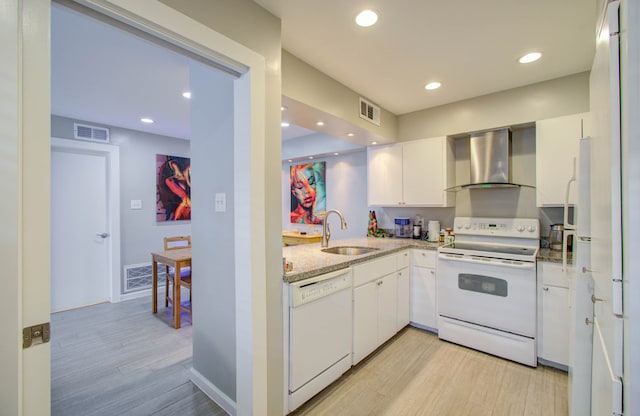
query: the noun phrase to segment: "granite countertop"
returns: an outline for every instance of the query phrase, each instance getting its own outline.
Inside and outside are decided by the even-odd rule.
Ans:
[[[342,269],[352,265],[370,260],[374,258],[383,256],[409,248],[416,248],[434,250],[438,249],[438,243],[411,239],[363,237],[359,238],[330,240],[329,247],[344,246],[353,246],[377,248],[378,250],[369,253],[358,255],[345,255],[325,253],[321,251],[320,243],[283,247],[283,257],[293,262],[293,270],[284,274],[283,279],[286,283],[291,283],[329,272]]]
[[[562,263],[562,251],[552,250],[548,248],[540,248],[537,257],[537,261],[543,261],[557,263]],[[572,252],[568,250],[567,255],[567,263],[571,265],[573,261],[572,258]]]
[[[410,248],[433,250],[438,249],[439,243],[429,242],[421,240],[394,238],[383,238],[363,237],[348,239],[336,239],[330,241],[329,247],[344,246],[370,247],[379,249],[369,253],[358,255],[345,255],[325,253],[321,251],[320,243],[298,245],[283,247],[283,257],[293,262],[293,270],[284,274],[283,279],[286,283],[291,283],[333,271],[338,270],[379,257]],[[562,263],[562,252],[541,247],[537,256],[538,261]],[[572,253],[568,252],[567,263],[572,264]]]

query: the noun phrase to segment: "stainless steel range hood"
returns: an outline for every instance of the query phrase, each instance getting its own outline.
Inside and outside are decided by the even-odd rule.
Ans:
[[[470,149],[470,180],[468,184],[462,185],[447,189],[447,191],[458,191],[464,189],[511,188],[518,188],[522,186],[528,186],[517,184],[512,182],[511,170],[511,131],[508,127],[499,129],[471,133],[469,141]]]

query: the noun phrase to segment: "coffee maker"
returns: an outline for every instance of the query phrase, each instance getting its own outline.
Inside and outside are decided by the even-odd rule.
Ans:
[[[563,224],[552,224],[550,227],[549,237],[548,235],[549,247],[550,249],[556,251],[561,251],[563,243],[563,237],[565,229]],[[567,240],[567,250],[571,251],[572,247],[572,236],[571,234]]]

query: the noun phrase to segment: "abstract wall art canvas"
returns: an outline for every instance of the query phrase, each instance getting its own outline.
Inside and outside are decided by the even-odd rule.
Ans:
[[[157,185],[156,193],[157,197],[156,206],[156,222],[172,221],[190,220],[191,209],[190,190],[190,158],[156,154],[156,169]]]
[[[304,224],[321,224],[326,212],[326,189],[325,185],[326,167],[326,162],[317,162],[294,165],[290,166],[290,187],[291,195],[290,218],[291,223]]]

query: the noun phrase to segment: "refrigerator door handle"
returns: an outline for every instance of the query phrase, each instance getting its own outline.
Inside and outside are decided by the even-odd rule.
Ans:
[[[564,205],[563,214],[564,220],[563,218],[563,223],[565,231],[568,230],[575,230],[576,228],[575,224],[571,224],[568,219],[569,209],[569,200],[571,187],[571,183],[576,182],[576,159],[574,156],[573,161],[573,166],[572,175],[567,183],[566,187],[566,191]],[[565,247],[566,245],[566,239],[565,241]],[[565,250],[565,248],[562,249]]]

